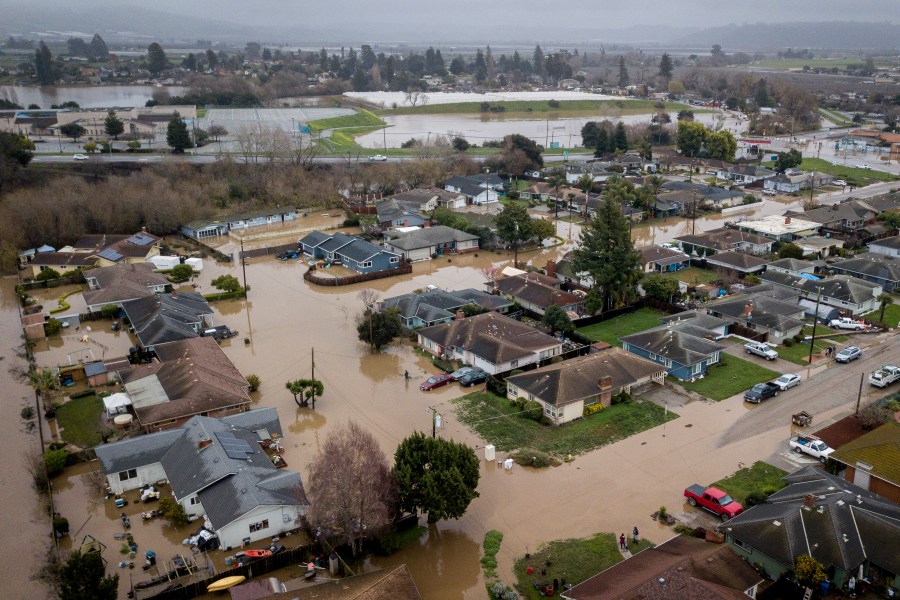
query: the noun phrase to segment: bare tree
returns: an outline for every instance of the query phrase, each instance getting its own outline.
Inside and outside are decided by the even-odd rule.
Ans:
[[[479,273],[484,277],[487,283],[493,284],[496,280],[500,271],[499,267],[491,266],[479,268]]]
[[[320,153],[319,142],[319,134],[309,136],[301,135],[294,139],[293,146],[293,159],[296,164],[308,170],[311,169]]]
[[[428,100],[428,96],[420,90],[415,88],[409,88],[405,95],[405,101],[409,106],[414,107],[418,104],[422,105],[427,104]]]
[[[379,299],[379,294],[376,290],[370,289],[363,289],[357,294],[357,298],[359,298],[367,308],[371,308]]]
[[[365,539],[381,532],[390,522],[393,511],[395,494],[387,459],[372,434],[353,421],[329,434],[319,453],[310,466],[307,489],[310,505],[307,519],[321,534],[329,537],[331,542],[348,542],[354,555],[359,552]]]

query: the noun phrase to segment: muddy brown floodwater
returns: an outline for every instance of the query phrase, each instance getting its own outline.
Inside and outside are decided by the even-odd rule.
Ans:
[[[358,292],[372,288],[385,298],[433,285],[450,290],[483,286],[482,267],[512,265],[509,253],[482,252],[415,264],[411,274],[348,287],[322,288],[303,281],[304,262],[256,258],[246,266],[249,300],[214,303],[216,324],[225,324],[241,333],[223,344],[223,349],[244,375],[257,374],[263,383],[254,397],[256,405],[277,407],[284,430],[287,463],[307,478],[309,464],[332,429],[354,419],[372,432],[389,458],[405,436],[430,429],[430,406],[445,416],[438,435],[468,444],[481,455],[484,442],[455,419],[451,401],[463,393],[456,384],[424,394],[417,386],[435,368],[405,341],[376,354],[357,340],[354,319],[363,307]],[[740,399],[713,404],[693,403],[678,409],[681,419],[590,453],[557,468],[539,471],[524,468],[498,469],[496,463],[482,461],[479,495],[462,518],[432,525],[420,540],[392,556],[370,558],[372,568],[407,563],[423,597],[431,599],[481,599],[486,595],[479,561],[483,535],[492,528],[506,535],[498,557],[500,577],[511,583],[513,561],[546,541],[604,531],[629,531],[635,524],[650,541],[661,542],[672,534],[648,518],[663,503],[672,511],[681,510],[685,481],[709,482],[733,472],[739,464],[766,457],[764,435],[722,444],[720,431],[744,413]],[[6,431],[0,442],[10,460],[4,461],[0,531],[19,541],[0,550],[21,598],[42,597],[27,581],[28,568],[19,557],[37,550],[49,529],[40,522],[35,496],[21,472],[19,448],[35,441],[20,430],[18,411],[31,390],[13,382],[3,368],[6,399],[2,409]],[[73,532],[90,533],[108,545],[105,557],[114,566],[120,555],[113,534],[121,529],[115,508],[101,502],[83,475],[94,466],[71,468],[56,481],[59,511],[70,520]],[[133,343],[128,335],[110,331],[108,322],[95,322],[89,337],[101,346],[67,332],[63,338],[39,344],[37,355],[41,365],[57,364],[89,347],[94,354],[119,355]],[[180,550],[185,531],[133,518],[131,522],[140,553],[153,548],[163,559]],[[316,378],[324,382],[325,392],[314,410],[298,408],[283,383],[311,375],[314,348]],[[1,300],[4,362],[9,362],[20,332],[11,280],[5,280]],[[580,226],[560,223],[557,231],[565,241],[561,246],[520,254],[519,260],[539,267],[573,247]],[[223,273],[243,278],[241,267],[207,262],[195,282],[202,293],[211,291],[210,280]],[[122,590],[135,571],[115,569],[123,576]],[[235,242],[223,240],[222,252],[235,252]],[[691,223],[682,220],[672,224],[679,232],[683,232]],[[131,504],[125,514],[136,515],[142,507]],[[403,379],[405,369],[414,377],[409,383]]]

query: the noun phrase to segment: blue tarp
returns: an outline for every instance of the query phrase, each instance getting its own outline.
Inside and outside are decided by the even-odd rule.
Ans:
[[[799,276],[806,279],[814,281],[819,281],[821,278],[817,276],[811,274],[805,273],[800,273]]]

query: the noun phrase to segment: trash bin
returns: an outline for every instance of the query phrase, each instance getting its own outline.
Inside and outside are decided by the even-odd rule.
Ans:
[[[338,575],[340,570],[340,564],[338,556],[336,553],[331,553],[328,558],[329,562],[329,570],[332,575]]]

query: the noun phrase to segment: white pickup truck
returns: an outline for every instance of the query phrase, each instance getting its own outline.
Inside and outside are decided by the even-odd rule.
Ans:
[[[866,325],[862,322],[854,320],[848,317],[840,317],[840,318],[831,320],[828,325],[833,328],[849,330],[861,331],[866,329]]]
[[[824,463],[828,457],[833,451],[827,444],[815,436],[809,435],[798,435],[789,439],[789,444],[792,449],[799,453],[805,453],[819,459],[820,462]]]
[[[889,365],[885,365],[870,374],[869,379],[869,383],[874,386],[881,388],[888,386],[896,381],[900,380],[900,367]]]

